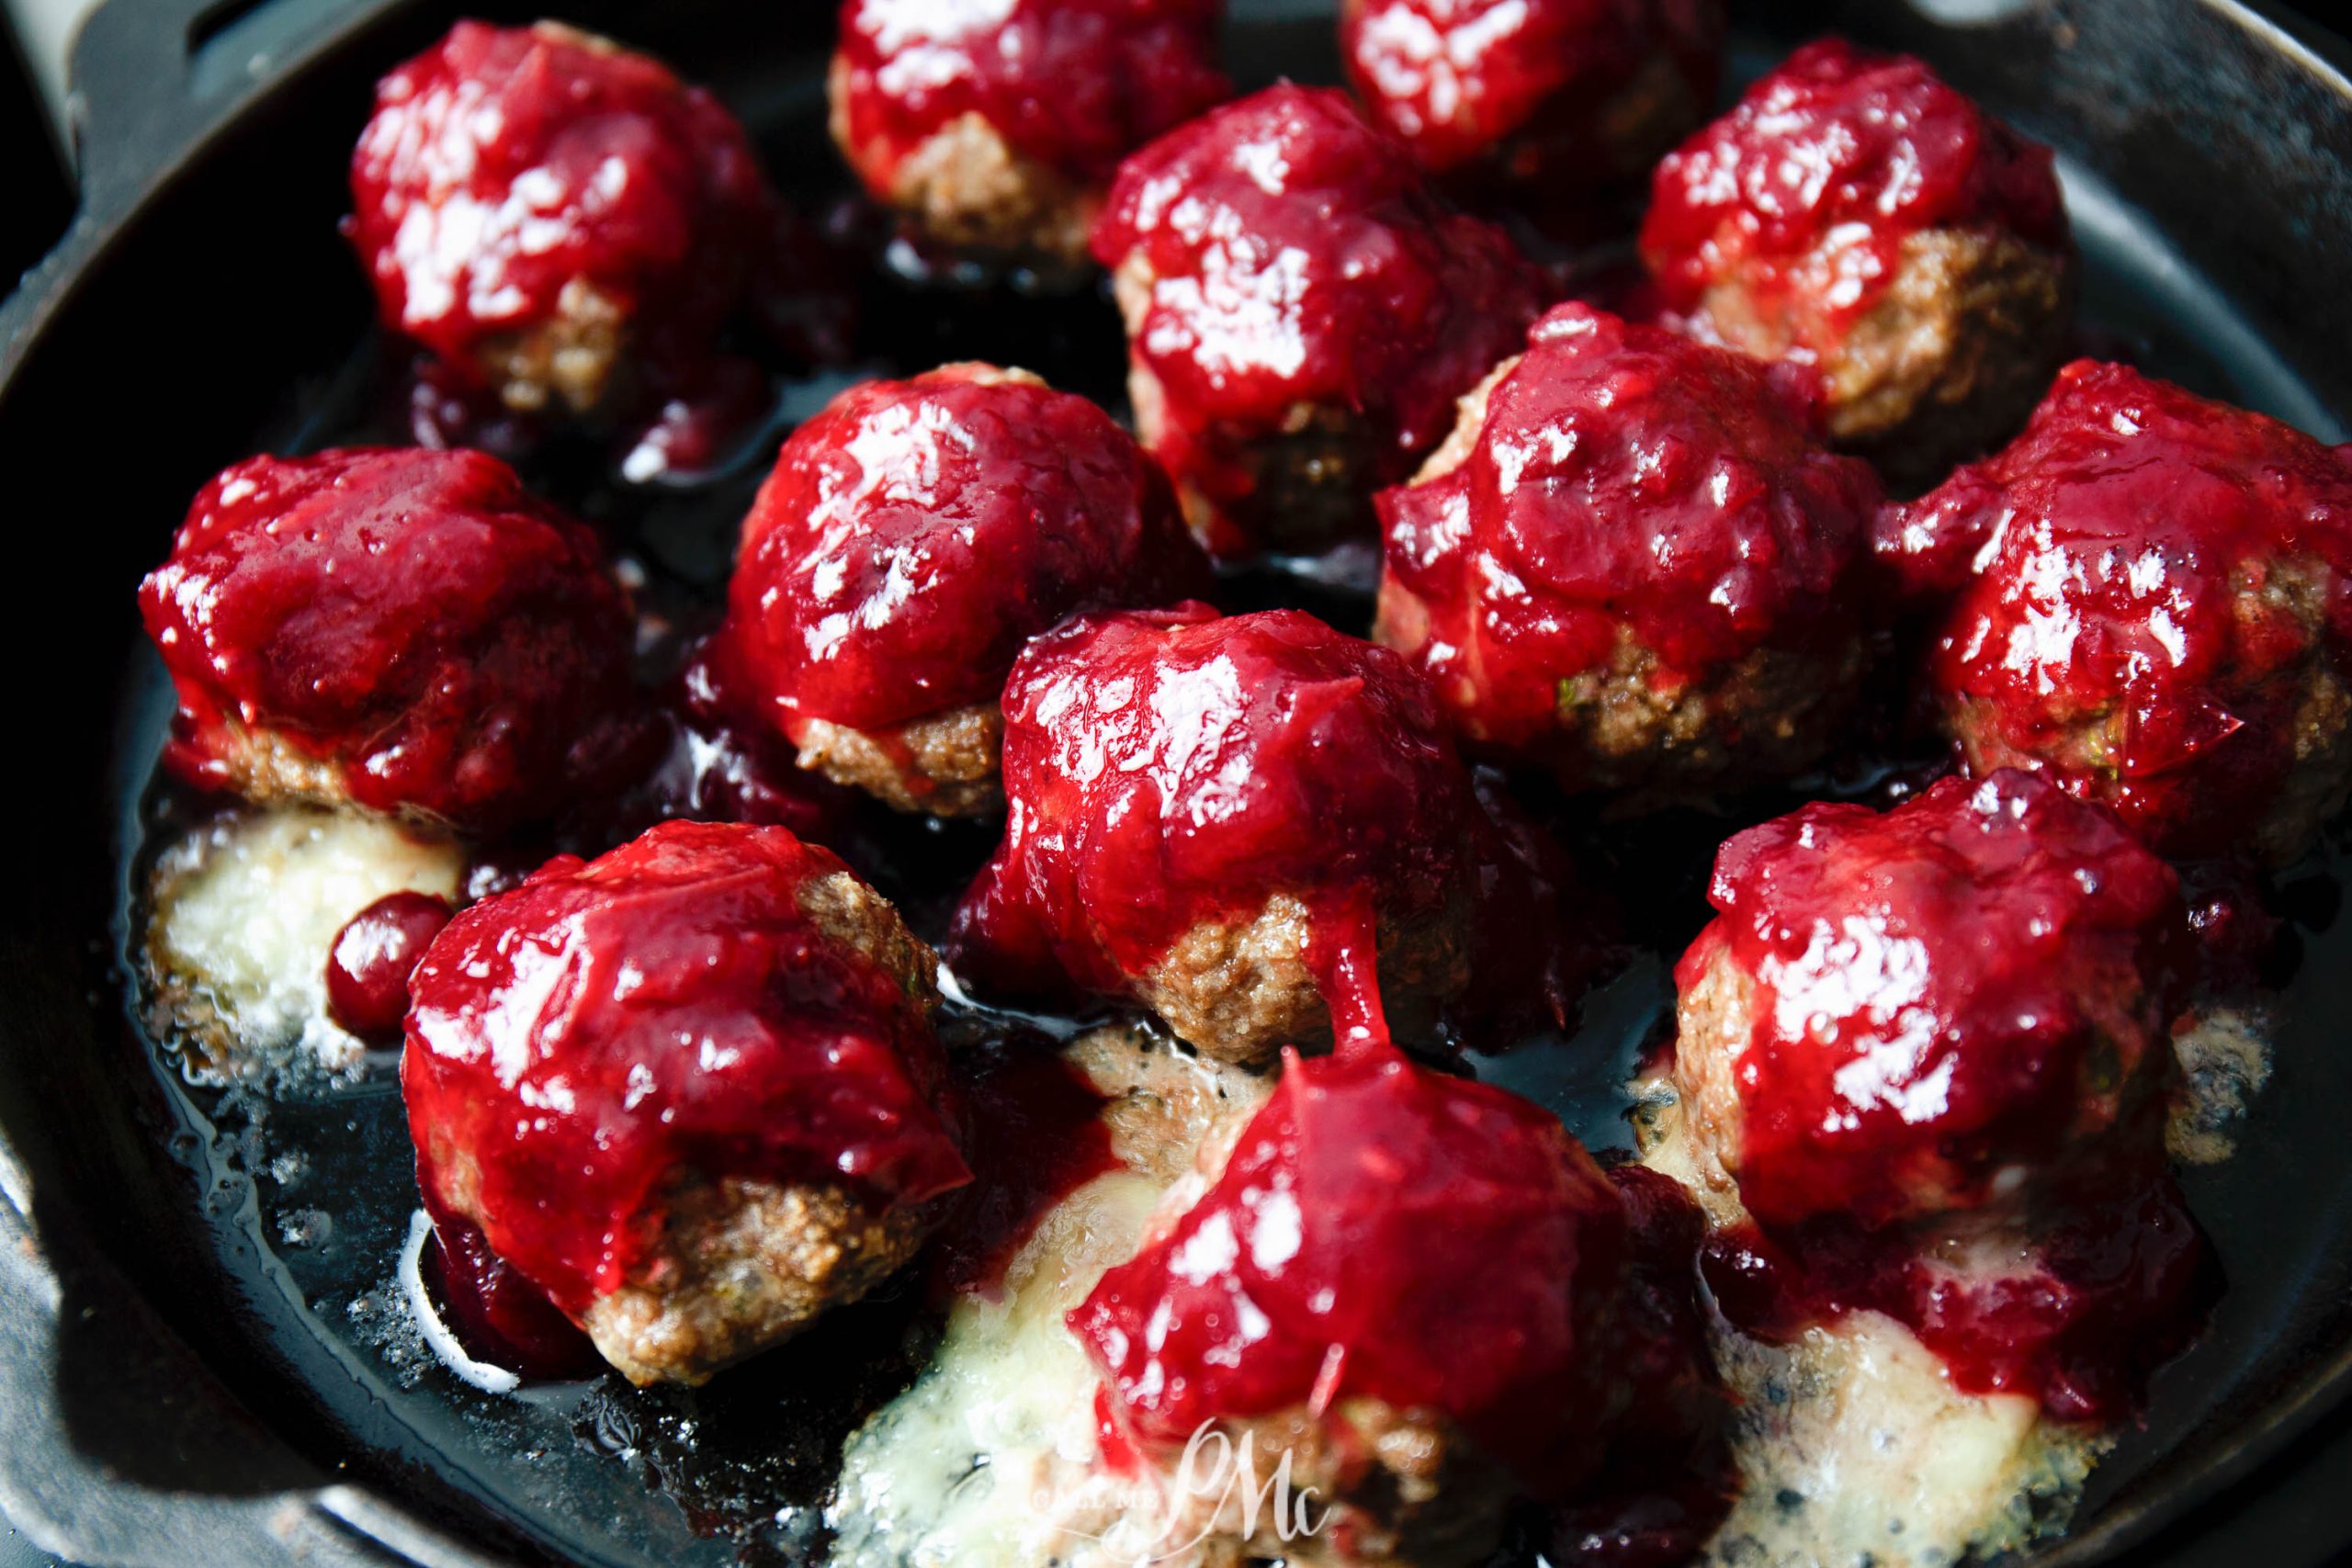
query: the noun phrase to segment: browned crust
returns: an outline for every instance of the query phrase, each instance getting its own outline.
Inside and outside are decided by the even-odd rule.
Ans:
[[[1001,760],[1003,723],[1001,708],[995,704],[974,704],[920,718],[881,732],[867,732],[821,720],[804,720],[798,739],[798,765],[841,784],[862,789],[899,811],[945,818],[989,817],[1003,809]]]
[[[568,279],[559,295],[554,317],[516,332],[498,334],[485,341],[476,355],[479,369],[507,408],[532,414],[560,403],[575,415],[590,414],[605,402],[628,345],[628,318],[618,302],[582,277]]]

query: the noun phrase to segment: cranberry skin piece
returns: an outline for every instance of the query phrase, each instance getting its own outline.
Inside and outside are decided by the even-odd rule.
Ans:
[[[1851,604],[1854,570],[1864,558],[1881,491],[1868,465],[1826,452],[1763,365],[1578,304],[1558,306],[1529,332],[1526,352],[1487,396],[1484,421],[1463,460],[1440,476],[1384,491],[1375,500],[1385,531],[1381,641],[1409,649],[1467,738],[1513,757],[1544,750],[1560,734],[1562,683],[1607,670],[1627,637],[1656,659],[1652,683],[1668,687],[1703,681],[1761,649],[1830,649],[1860,630]]]
[[[2161,1147],[2162,1100],[2174,1073],[2166,1032],[2188,963],[2187,923],[2175,874],[2106,815],[2030,775],[2008,771],[1979,783],[1950,778],[1891,812],[1819,802],[1731,838],[1718,856],[1709,898],[1720,914],[1680,961],[1676,978],[1687,996],[1718,961],[1729,961],[1754,989],[1746,1010],[1750,1032],[1724,1066],[1737,1100],[1736,1122],[1738,1194],[1759,1224],[1778,1235],[1827,1215],[1874,1229],[2098,1179]]]
[[[2249,846],[2274,863],[2298,855],[2344,784],[2343,663],[2352,634],[2352,456],[2261,415],[2205,400],[2124,367],[2083,361],[2067,367],[2021,437],[1890,518],[1878,541],[1881,558],[1915,592],[1952,592],[1927,664],[1929,697],[1973,767],[2028,766],[2109,807],[2155,849],[2176,855],[2218,853]]]
[[[849,389],[792,434],[746,518],[718,652],[731,694],[787,737],[809,717],[873,731],[973,703],[994,703],[1026,641],[1081,610],[1177,603],[1209,587],[1208,564],[1187,533],[1164,474],[1122,429],[1090,400],[985,367],[957,366],[901,381],[876,381]]]
[[[1516,176],[1556,175],[1577,183],[1594,183],[1595,164],[1612,173],[1646,175],[1654,159],[1695,125],[1713,105],[1721,62],[1723,17],[1712,0],[1351,0],[1341,9],[1340,47],[1349,79],[1376,121],[1406,143],[1424,167],[1440,172],[1498,156]],[[1610,110],[1629,91],[1644,91],[1662,100],[1638,118],[1645,122],[1684,108],[1660,144],[1656,123],[1615,124]]]
[[[1894,273],[1904,238],[1931,229],[1990,225],[2053,251],[2068,245],[2068,230],[2051,150],[2021,136],[1940,80],[1919,60],[1860,51],[1840,39],[1826,39],[1803,48],[1750,89],[1738,106],[1666,158],[1657,172],[1640,249],[1668,309],[1690,310],[1713,282],[1737,272],[1756,289],[1800,293],[1826,319],[1849,322],[1868,311]]]
[[[984,120],[1015,153],[1084,185],[1105,186],[1126,153],[1225,99],[1231,87],[1214,62],[1221,0],[1014,0],[978,7],[944,0],[848,0],[842,8],[834,98],[841,133],[869,191],[881,200],[892,198],[899,163],[967,115]]]
[[[1114,1412],[1146,1445],[1180,1450],[1203,1425],[1369,1397],[1446,1416],[1533,1492],[1556,1497],[1586,1480],[1608,1449],[1617,1421],[1645,1392],[1625,1383],[1620,1307],[1633,1247],[1624,1199],[1551,1114],[1507,1091],[1419,1068],[1391,1051],[1369,1050],[1318,1060],[1288,1059],[1273,1095],[1248,1124],[1222,1173],[1193,1207],[1131,1259],[1109,1270],[1068,1321],[1103,1374]]]
[[[256,745],[273,739],[330,769],[349,799],[372,809],[419,814],[486,833],[550,812],[628,761],[639,730],[630,674],[633,615],[589,530],[529,496],[507,465],[479,452],[355,448],[293,459],[256,457],[224,471],[197,495],[167,560],[141,584],[141,616],[175,682],[179,707],[165,764],[198,788],[312,795],[324,786],[271,784]]]
[[[414,975],[401,1079],[424,1188],[448,1201],[447,1172],[472,1168],[476,1216],[491,1247],[573,1317],[621,1282],[661,1224],[664,1183],[676,1176],[843,1184],[880,1203],[919,1203],[964,1183],[969,1175],[940,1110],[945,1067],[922,1000],[876,958],[820,929],[798,900],[805,885],[846,871],[838,858],[778,829],[669,822],[592,863],[560,857],[518,887],[463,910],[435,941]]]
[[[448,902],[435,896],[404,890],[379,898],[353,917],[339,931],[332,946],[326,972],[326,993],[331,1019],[342,1028],[365,1039],[398,1037],[408,1005],[408,980],[429,943],[452,917]]]
[[[707,93],[684,85],[659,62],[552,23],[506,30],[467,20],[379,83],[375,111],[352,157],[349,237],[374,286],[383,323],[429,348],[459,376],[481,377],[485,351],[564,315],[566,289],[592,288],[616,310],[647,359],[691,361],[741,299],[768,245],[778,212],[741,125]]]
[[[1080,618],[1031,644],[1005,689],[1004,775],[1012,811],[1003,842],[958,908],[947,947],[952,963],[989,987],[1014,994],[1057,995],[1071,987],[1118,996],[1195,925],[1253,915],[1276,890],[1298,896],[1328,933],[1329,963],[1362,947],[1370,913],[1442,908],[1480,819],[1470,781],[1444,734],[1426,688],[1396,656],[1289,609],[1224,618],[1199,604]]]
[[[1146,285],[1128,322],[1132,366],[1157,382],[1158,421],[1147,421],[1148,443],[1178,479],[1218,508],[1245,507],[1258,482],[1245,460],[1249,445],[1295,434],[1301,408],[1353,416],[1366,438],[1362,492],[1401,479],[1449,428],[1456,400],[1511,350],[1544,305],[1548,287],[1498,227],[1449,210],[1431,195],[1403,146],[1373,128],[1340,92],[1283,85],[1216,109],[1141,150],[1124,164],[1092,239],[1096,258]],[[1205,530],[1218,554],[1245,554],[1254,542],[1243,523],[1227,517]]]

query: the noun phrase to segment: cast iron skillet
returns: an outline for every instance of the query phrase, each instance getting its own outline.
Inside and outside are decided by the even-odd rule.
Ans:
[[[413,1198],[396,1100],[380,1087],[282,1105],[190,1093],[137,1031],[119,959],[143,794],[163,714],[160,675],[138,638],[130,593],[201,479],[239,455],[354,430],[353,379],[367,376],[367,299],[335,232],[345,159],[377,73],[446,27],[448,10],[407,1],[113,0],[85,33],[74,62],[84,211],[61,248],[0,310],[0,502],[17,557],[7,576],[16,890],[0,912],[0,1507],[47,1549],[104,1564],[791,1562],[800,1556],[842,1424],[903,1380],[923,1348],[911,1301],[885,1299],[693,1396],[565,1387],[526,1403],[471,1395],[382,1331],[383,1286]],[[2064,152],[2098,328],[2164,373],[2342,441],[2352,403],[2352,85],[2335,63],[2233,0],[2019,5],[2012,0],[1852,0],[1755,7],[1758,51],[1830,28],[1928,55],[1947,75]],[[2260,1484],[2303,1444],[2340,1436],[2352,1383],[2352,1154],[2338,1122],[2351,1099],[2352,924],[2336,924],[2338,845],[2280,881],[2304,954],[2289,988],[2277,1071],[2237,1161],[2188,1182],[2232,1283],[2206,1341],[2161,1380],[2149,1421],[2099,1472],[2074,1535],[2040,1562],[2228,1562],[2246,1541],[2314,1561],[2352,1533],[2352,1506],[2331,1495],[2314,1517]],[[818,130],[831,0],[672,0],[632,7],[578,0],[563,15],[660,52],[717,87],[754,129],[781,183],[812,198],[841,182]],[[1084,391],[1116,396],[1116,334],[1001,299],[958,305],[894,297],[879,314],[877,356],[911,367],[965,354],[1030,364]],[[1623,976],[1589,1011],[1587,1079],[1532,1081],[1599,1141],[1619,1135],[1599,1094],[1665,999],[1656,964]],[[1283,68],[1329,79],[1328,3],[1236,0],[1236,62],[1249,85]],[[639,498],[641,517],[684,538],[734,503],[724,487],[699,498]]]

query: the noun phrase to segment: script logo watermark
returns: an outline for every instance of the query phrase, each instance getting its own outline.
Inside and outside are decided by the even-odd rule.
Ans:
[[[1315,1487],[1293,1481],[1293,1452],[1285,1446],[1264,1475],[1253,1432],[1244,1432],[1236,1440],[1212,1422],[1205,1422],[1193,1433],[1163,1488],[1156,1529],[1134,1545],[1139,1549],[1138,1563],[1169,1562],[1194,1552],[1215,1534],[1238,1539],[1293,1542],[1319,1533],[1330,1517],[1330,1508],[1318,1506]]]

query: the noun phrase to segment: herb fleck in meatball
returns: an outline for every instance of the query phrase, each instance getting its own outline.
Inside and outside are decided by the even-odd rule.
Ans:
[[[434,942],[413,977],[401,1084],[428,1206],[480,1228],[488,1248],[544,1292],[632,1382],[700,1382],[724,1365],[791,1337],[825,1308],[854,1300],[907,1260],[941,1214],[933,1200],[969,1179],[940,1100],[945,1067],[931,1024],[935,960],[885,902],[828,853],[779,829],[671,822],[591,863],[559,858],[521,886],[460,912]]]
[[[1421,668],[1467,748],[1504,761],[1545,767],[1567,787],[1683,792],[1792,774],[1817,759],[1854,702],[1866,658],[1856,569],[1865,560],[1878,484],[1865,464],[1824,451],[1759,365],[1578,304],[1557,307],[1530,333],[1526,353],[1505,362],[1463,403],[1461,423],[1413,482],[1378,497],[1386,546],[1375,637]]]
[[[1754,86],[1739,105],[1660,164],[1640,247],[1668,304],[1698,333],[1762,358],[1789,361],[1814,370],[1831,435],[1905,481],[1927,481],[2013,434],[2058,367],[2071,321],[2077,265],[2050,151],[1993,118],[1913,58],[1869,54],[1833,38],[1805,47]]]
[[[174,681],[179,705],[164,764],[189,784],[260,799],[355,805],[489,833],[553,813],[582,790],[614,781],[641,750],[645,735],[630,683],[632,615],[590,531],[530,497],[507,465],[479,452],[354,448],[301,458],[254,457],[225,470],[198,493],[165,561],[141,585],[141,613]]]
[[[1916,588],[1951,592],[1927,665],[1929,700],[1973,772],[2025,766],[2109,807],[2160,852],[2190,856],[2246,851],[2276,865],[2299,857],[2352,788],[2352,700],[2345,671],[2352,632],[2352,457],[2273,420],[2199,399],[2118,365],[2069,366],[2022,437],[1891,518],[1880,539],[1882,558]]]
[[[873,197],[904,212],[923,237],[951,246],[1069,267],[1087,264],[1089,232],[1121,157],[1226,97],[1230,86],[1214,63],[1220,0],[1016,0],[979,6],[933,0],[846,0],[829,83],[833,139]]]
[[[1544,283],[1498,228],[1450,211],[1431,196],[1404,147],[1370,126],[1340,93],[1283,85],[1216,110],[1145,148],[1125,162],[1092,243],[1113,278],[1130,339],[1130,391],[1141,439],[1169,468],[1195,531],[1217,556],[1309,552],[1371,533],[1370,493],[1405,477],[1442,436],[1456,400],[1516,344],[1543,304]]]
[[[1208,587],[1208,564],[1186,532],[1165,476],[1127,434],[1085,399],[1055,391],[1029,373],[958,364],[904,381],[876,381],[850,389],[792,434],[744,523],[725,623],[706,663],[720,700],[797,746],[800,764],[906,809],[945,817],[984,815],[1001,808],[999,701],[1007,673],[1027,640],[1081,610],[1178,603]]]

